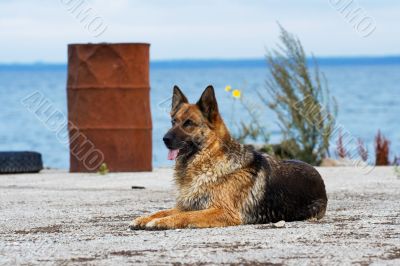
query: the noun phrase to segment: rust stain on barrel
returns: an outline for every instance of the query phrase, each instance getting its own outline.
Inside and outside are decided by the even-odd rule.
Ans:
[[[149,57],[149,44],[130,43],[112,44],[102,43],[100,44],[69,44],[68,49],[68,75],[67,84],[70,148],[70,172],[96,172],[101,161],[107,164],[109,170],[115,172],[138,171],[152,171],[152,126],[150,106]]]

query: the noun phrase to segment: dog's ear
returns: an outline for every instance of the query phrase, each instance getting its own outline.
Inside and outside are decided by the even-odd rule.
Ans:
[[[186,97],[179,88],[179,87],[175,85],[173,89],[172,106],[171,112],[172,111],[176,111],[179,107],[180,105],[184,103],[188,103],[188,101]]]
[[[209,85],[204,91],[201,96],[198,102],[197,101],[197,105],[203,114],[205,118],[207,118],[211,123],[215,122],[215,119],[218,114],[218,106],[215,95],[213,86]]]

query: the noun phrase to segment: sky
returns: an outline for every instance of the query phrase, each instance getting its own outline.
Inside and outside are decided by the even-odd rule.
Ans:
[[[307,52],[311,52],[318,56],[365,56],[400,55],[400,0],[309,0],[305,1],[291,0],[126,0],[0,0],[0,63],[67,62],[67,43],[128,42],[151,42],[151,60],[180,59],[207,59],[214,58],[223,59],[262,58],[267,50],[275,47],[278,41],[279,29],[277,22],[300,38]]]

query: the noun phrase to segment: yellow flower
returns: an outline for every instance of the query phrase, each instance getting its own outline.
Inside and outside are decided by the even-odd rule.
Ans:
[[[231,89],[232,89],[230,85],[227,85],[225,88],[226,93],[227,92],[231,91]]]
[[[241,91],[237,89],[236,89],[232,91],[232,96],[235,98],[240,98],[241,96]]]

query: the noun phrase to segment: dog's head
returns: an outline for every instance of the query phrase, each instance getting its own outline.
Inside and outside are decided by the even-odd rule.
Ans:
[[[225,139],[230,138],[229,133],[218,111],[218,105],[215,96],[214,89],[212,86],[208,86],[204,91],[196,104],[190,104],[185,96],[179,88],[176,85],[173,90],[171,117],[172,128],[167,132],[163,138],[165,144],[169,150],[168,157],[169,160],[173,160],[182,155],[189,155],[194,154],[203,148],[209,143],[218,139],[224,140]]]

